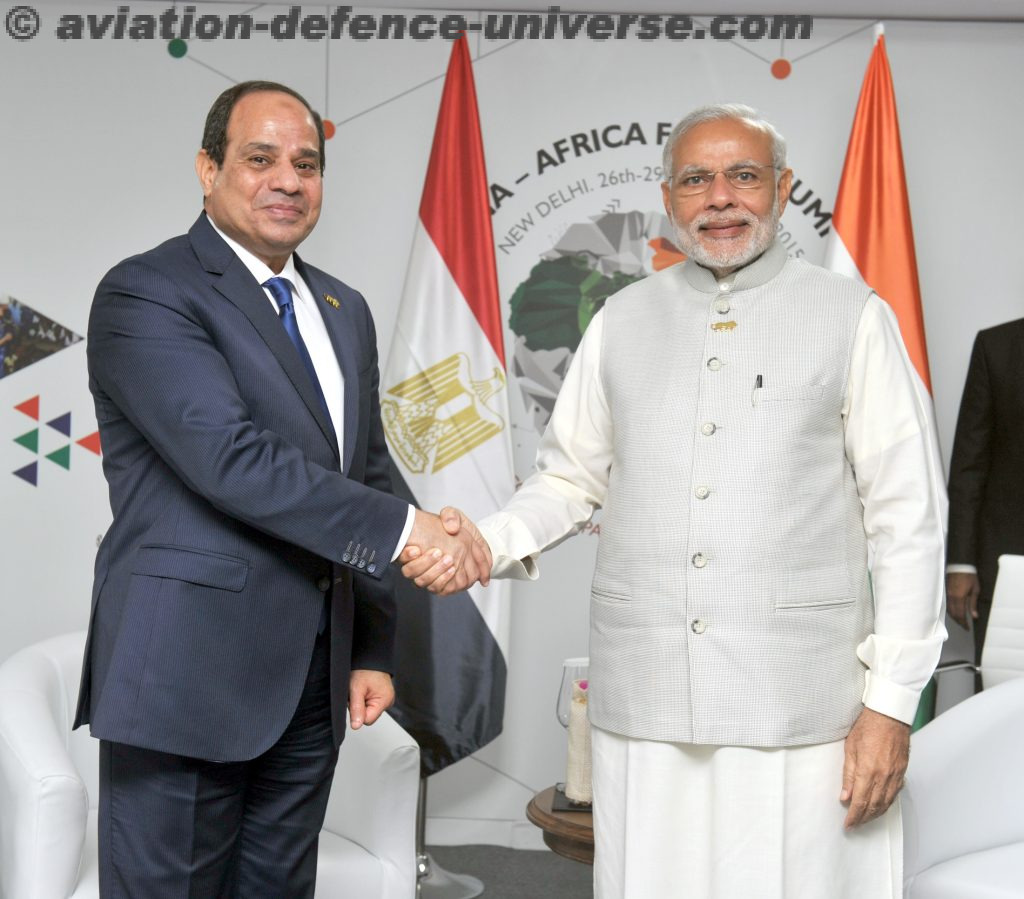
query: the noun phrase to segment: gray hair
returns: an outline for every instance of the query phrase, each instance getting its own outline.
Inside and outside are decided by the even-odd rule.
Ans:
[[[751,107],[743,104],[730,103],[704,106],[694,110],[677,123],[667,138],[663,152],[663,180],[670,181],[673,174],[674,162],[673,154],[675,146],[680,138],[699,125],[709,122],[730,119],[739,121],[771,138],[772,166],[778,170],[786,169],[786,141],[776,128]]]

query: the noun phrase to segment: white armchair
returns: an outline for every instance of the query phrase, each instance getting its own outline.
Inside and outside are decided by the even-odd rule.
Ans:
[[[52,638],[17,652],[0,666],[0,899],[92,899],[99,896],[96,851],[98,776],[98,743],[83,729],[71,731],[85,637],[84,631]],[[357,899],[412,899],[416,890],[415,823],[419,781],[419,746],[386,714],[374,726],[349,733],[343,744],[320,842],[317,895],[326,899],[335,896]]]
[[[904,839],[904,871],[905,899],[1018,899],[1024,887],[1024,767],[1021,763],[1021,748],[1024,744],[1024,678],[1018,677],[992,687],[952,707],[911,737],[911,759],[902,796]]]
[[[981,661],[981,675],[985,689],[1012,678],[1024,676],[1024,556],[1005,554],[998,559],[998,573],[993,593],[992,604]]]

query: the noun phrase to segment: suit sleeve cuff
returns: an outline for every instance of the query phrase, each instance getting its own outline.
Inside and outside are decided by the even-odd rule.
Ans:
[[[386,673],[393,677],[396,669],[393,652],[376,650],[353,655],[351,667],[352,670],[371,670]]]

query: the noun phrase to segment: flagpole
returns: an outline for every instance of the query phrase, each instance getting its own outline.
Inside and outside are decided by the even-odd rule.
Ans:
[[[416,823],[416,843],[417,897],[424,899],[472,899],[483,894],[484,888],[482,881],[469,875],[451,873],[439,866],[426,850],[425,835],[427,796],[427,777],[420,778]]]

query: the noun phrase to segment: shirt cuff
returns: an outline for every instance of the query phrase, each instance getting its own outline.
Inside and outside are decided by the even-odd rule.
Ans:
[[[397,543],[394,553],[390,561],[394,562],[402,552],[408,542],[410,536],[414,525],[416,508],[410,504],[408,508],[407,519],[405,525]]]
[[[498,578],[510,578],[526,580],[536,580],[539,576],[539,571],[535,556],[528,556],[522,560],[509,555],[509,551],[498,531],[483,523],[478,523],[478,529],[490,548],[492,559],[491,576]]]
[[[954,573],[964,573],[977,574],[977,570],[976,566],[964,563],[956,563],[952,564],[948,564],[945,570],[947,574]]]
[[[868,670],[865,674],[866,682],[862,699],[864,706],[909,725],[915,720],[920,698],[920,693],[895,683],[875,676]]]

